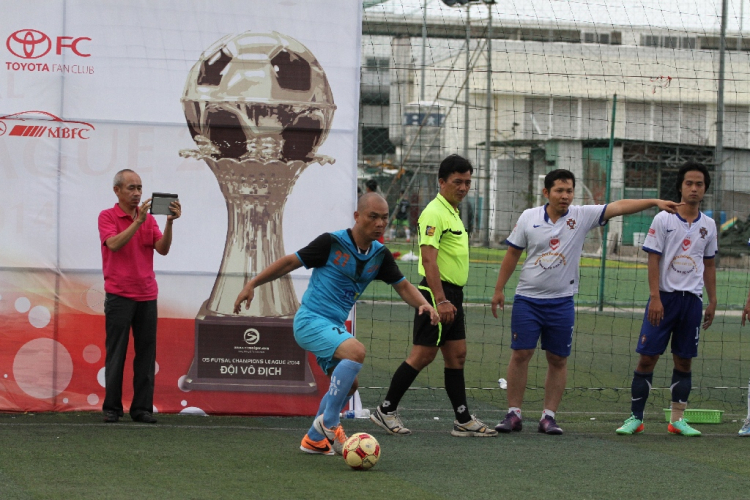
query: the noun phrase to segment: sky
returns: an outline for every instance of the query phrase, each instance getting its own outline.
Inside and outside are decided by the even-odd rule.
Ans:
[[[498,0],[493,9],[493,18],[527,22],[537,20],[541,21],[580,24],[600,24],[644,26],[651,26],[678,29],[719,32],[722,0],[502,0]],[[750,0],[728,0],[727,27],[728,33],[737,32],[742,27],[743,32],[750,30]],[[368,12],[384,12],[409,16],[421,16],[421,11],[424,0],[388,0],[381,4],[367,9]],[[463,9],[448,7],[439,0],[427,0],[427,17],[462,16]],[[487,9],[484,5],[472,7],[471,17],[486,17]],[[740,13],[744,22],[740,23]]]

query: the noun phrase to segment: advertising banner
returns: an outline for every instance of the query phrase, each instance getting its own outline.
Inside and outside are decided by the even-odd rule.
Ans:
[[[82,0],[23,2],[0,1],[0,176],[5,193],[0,219],[0,411],[100,411],[104,397],[105,328],[102,252],[97,223],[100,212],[117,204],[112,178],[122,169],[133,169],[143,181],[143,200],[158,192],[178,195],[183,215],[173,223],[173,240],[168,256],[154,255],[154,268],[159,290],[154,412],[221,414],[313,415],[328,383],[316,362],[295,344],[290,326],[311,272],[302,269],[281,280],[258,288],[250,309],[233,314],[233,303],[246,281],[280,257],[297,251],[321,233],[352,226],[356,192],[356,163],[361,22],[361,3],[342,0],[111,1]],[[131,344],[124,375],[123,396],[126,411],[133,394]],[[163,231],[167,216],[154,215]]]

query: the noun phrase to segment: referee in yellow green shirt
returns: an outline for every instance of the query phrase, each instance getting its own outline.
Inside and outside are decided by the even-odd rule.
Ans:
[[[458,205],[469,192],[473,167],[467,159],[457,155],[451,155],[441,162],[438,174],[439,194],[425,208],[419,217],[418,232],[420,248],[419,273],[423,278],[419,286],[421,293],[435,308],[440,316],[440,323],[435,326],[415,315],[413,338],[413,347],[408,357],[395,372],[385,399],[371,415],[371,420],[389,433],[396,435],[407,435],[412,433],[405,427],[396,411],[400,401],[421,370],[430,364],[441,350],[444,360],[445,388],[454,410],[455,420],[451,434],[455,436],[496,436],[497,432],[469,413],[467,402],[464,377],[464,367],[467,349],[463,305],[463,289],[468,279],[469,255],[469,238],[459,214]]]

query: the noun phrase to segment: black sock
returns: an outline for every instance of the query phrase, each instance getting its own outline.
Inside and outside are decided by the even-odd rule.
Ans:
[[[644,413],[647,400],[651,388],[653,373],[642,373],[634,370],[634,375],[631,387],[631,411],[634,416],[640,420],[644,420]]]
[[[457,422],[461,424],[471,421],[471,417],[468,410],[463,369],[456,369],[444,368],[445,384],[445,388],[453,407]]]
[[[392,378],[391,383],[385,398],[380,407],[381,411],[388,413],[394,412],[397,408],[401,399],[419,374],[419,371],[414,368],[404,361],[397,369]]]
[[[672,402],[683,403],[687,403],[689,395],[691,391],[692,383],[691,376],[691,372],[683,372],[673,368],[672,382],[670,387],[672,398]]]

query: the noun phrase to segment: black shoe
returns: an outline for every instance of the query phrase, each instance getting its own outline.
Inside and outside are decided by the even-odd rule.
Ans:
[[[547,415],[541,419],[539,423],[538,432],[543,433],[550,435],[562,435],[563,431],[558,425],[553,417]]]
[[[114,411],[108,410],[110,411],[104,411],[104,422],[107,423],[117,423],[119,420],[119,415]]]
[[[514,412],[512,411],[507,413],[505,417],[500,423],[495,426],[495,430],[502,433],[509,433],[514,431],[517,432],[522,430],[522,419]]]
[[[136,422],[144,423],[153,424],[157,423],[157,418],[153,417],[151,413],[145,412],[143,413],[142,413],[132,417],[132,420]]]

